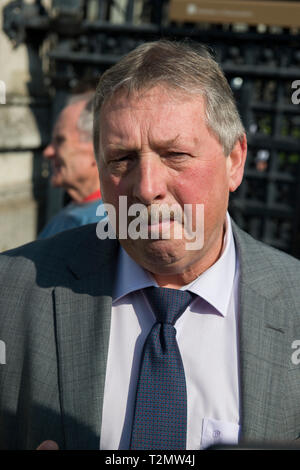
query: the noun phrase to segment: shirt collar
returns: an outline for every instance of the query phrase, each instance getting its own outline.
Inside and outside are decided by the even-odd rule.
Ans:
[[[234,240],[232,230],[231,220],[229,215],[227,212],[226,221],[226,229],[225,233],[222,253],[219,259],[208,269],[188,285],[183,287],[184,290],[188,290],[196,294],[202,298],[215,308],[222,316],[226,316],[234,283],[234,281],[236,270],[236,253]]]
[[[122,297],[123,297],[131,292],[142,289],[146,287],[153,286],[158,286],[154,279],[149,272],[145,270],[133,260],[121,246],[119,252],[119,256],[117,266],[117,272],[116,281],[114,286],[113,297],[113,302],[117,301]]]
[[[220,258],[207,270],[189,284],[182,287],[182,290],[188,290],[194,293],[203,299],[215,308],[221,315],[226,316],[234,281],[236,261],[236,254],[230,217],[227,212],[226,221],[226,228],[224,237],[223,250]],[[113,303],[130,293],[150,286],[158,286],[152,275],[140,266],[127,254],[125,250],[121,247],[118,260],[117,275],[113,295]]]
[[[97,190],[88,196],[83,199],[82,202],[85,203],[93,201],[99,199],[101,199],[101,192],[99,188],[98,190]]]

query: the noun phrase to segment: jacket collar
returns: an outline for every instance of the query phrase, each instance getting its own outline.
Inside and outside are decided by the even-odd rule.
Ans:
[[[283,415],[284,409],[282,402],[284,395],[283,389],[289,348],[286,317],[286,312],[280,308],[280,303],[275,301],[280,295],[283,288],[282,281],[283,277],[279,275],[280,265],[275,270],[273,264],[276,258],[275,250],[257,241],[241,230],[233,222],[233,231],[240,263],[239,308],[239,333],[241,401],[241,441],[266,440],[279,440],[284,434],[283,424],[285,420]]]

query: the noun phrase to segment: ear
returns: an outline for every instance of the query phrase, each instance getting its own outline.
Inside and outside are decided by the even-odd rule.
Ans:
[[[245,133],[243,138],[237,141],[231,153],[227,158],[227,167],[229,187],[229,191],[234,192],[242,182],[244,172],[244,168],[247,154],[247,141]]]

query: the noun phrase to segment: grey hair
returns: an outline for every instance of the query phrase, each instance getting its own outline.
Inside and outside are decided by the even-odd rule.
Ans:
[[[79,116],[77,123],[77,127],[79,131],[80,135],[80,139],[84,141],[93,141],[93,115],[94,91],[91,91],[83,93],[74,95],[69,98],[67,105],[71,105],[77,103],[81,101],[87,101]]]
[[[128,54],[112,67],[105,71],[101,77],[95,93],[94,106],[94,147],[96,158],[99,156],[100,118],[101,107],[120,90],[125,91],[129,94],[136,93],[142,90],[146,90],[158,85],[164,86],[169,89],[180,90],[187,94],[196,94],[204,96],[205,104],[206,122],[208,127],[219,141],[226,156],[230,154],[237,141],[243,138],[245,131],[237,109],[232,91],[220,67],[210,53],[207,47],[201,44],[190,44],[185,41],[181,42],[162,40],[144,43]]]

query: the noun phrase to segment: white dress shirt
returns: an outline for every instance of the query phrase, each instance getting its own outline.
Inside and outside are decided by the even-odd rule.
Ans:
[[[190,284],[182,287],[198,295],[197,297],[175,323],[177,343],[182,357],[186,377],[187,393],[187,450],[203,449],[214,443],[237,443],[239,431],[239,404],[238,325],[238,280],[239,274],[238,263],[229,215],[228,214],[222,254],[217,262]],[[114,291],[108,355],[104,394],[100,448],[104,450],[129,449],[135,397],[139,366],[143,345],[155,321],[155,317],[140,289],[157,284],[150,274],[137,264],[121,248],[118,263],[117,277]]]

